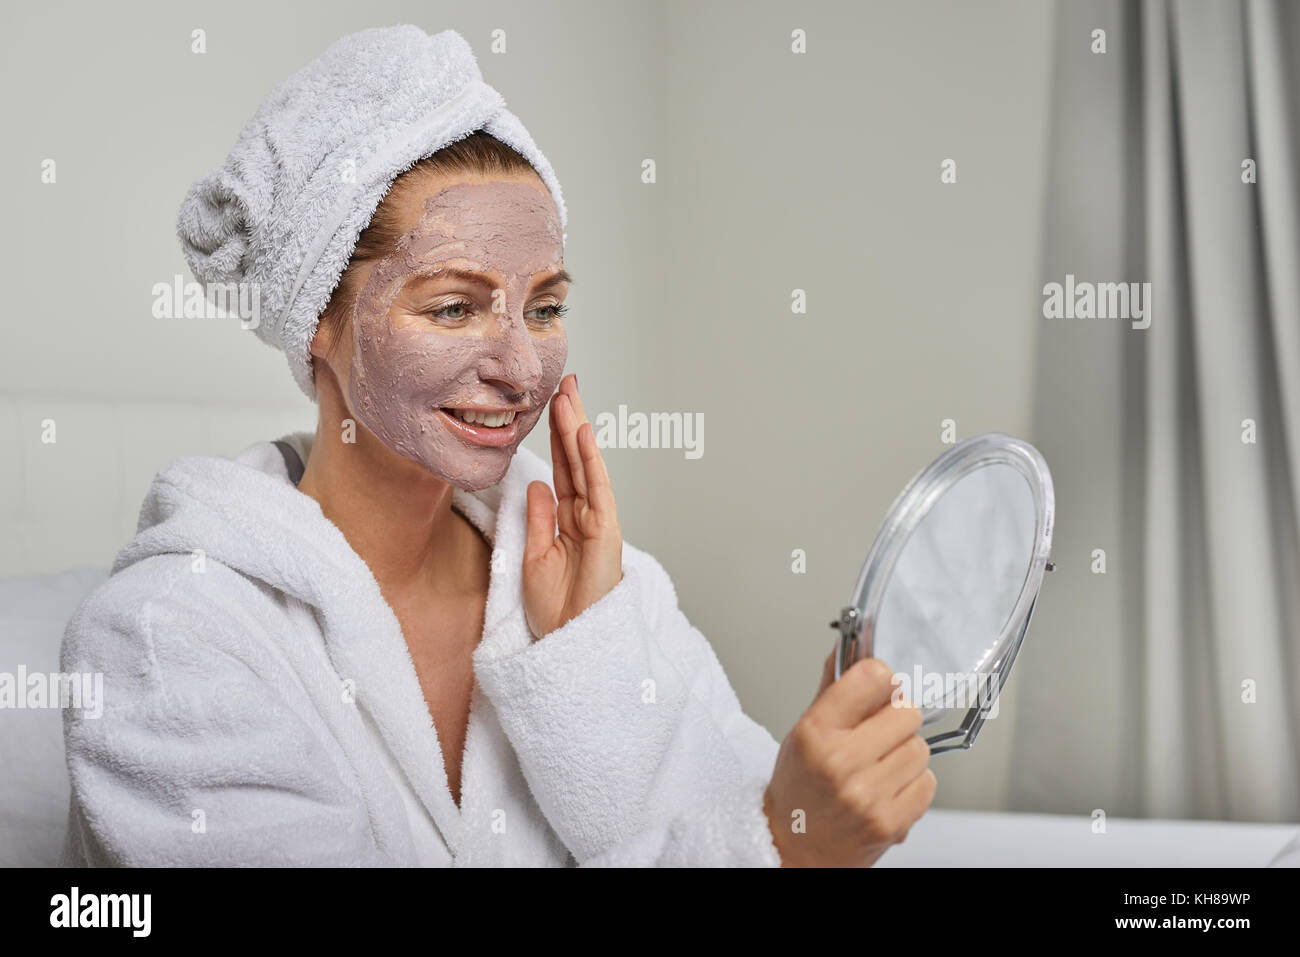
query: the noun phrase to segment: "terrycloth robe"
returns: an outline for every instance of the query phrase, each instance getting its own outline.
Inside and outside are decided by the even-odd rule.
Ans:
[[[237,458],[193,457],[176,460],[156,476],[142,508],[139,533],[117,556],[111,577],[86,600],[68,626],[62,652],[62,670],[104,674],[103,717],[65,710],[65,738],[73,791],[64,863],[75,865],[328,865],[349,866],[780,865],[761,801],[779,746],[767,730],[744,714],[712,648],[678,608],[672,581],[655,558],[625,543],[620,584],[562,628],[534,641],[523,617],[521,578],[529,481],[551,482],[550,465],[521,447],[501,483],[481,492],[454,491],[453,504],[493,546],[484,631],[472,657],[475,681],[462,766],[462,804],[458,809],[447,783],[441,746],[396,617],[368,567],[290,474],[298,459],[305,461],[312,437],[301,434],[252,446]]]

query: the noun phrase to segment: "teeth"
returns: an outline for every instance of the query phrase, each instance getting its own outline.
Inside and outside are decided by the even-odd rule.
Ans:
[[[500,427],[511,423],[515,417],[516,412],[512,410],[501,413],[484,413],[471,410],[451,409],[452,413],[458,418],[470,424],[478,424],[490,427]]]

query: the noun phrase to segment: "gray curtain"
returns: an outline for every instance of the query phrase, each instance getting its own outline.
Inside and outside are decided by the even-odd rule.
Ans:
[[[1057,486],[1056,572],[1049,576],[1017,674],[1018,698],[1009,803],[1014,809],[1182,818],[1300,821],[1300,212],[1297,143],[1300,67],[1287,53],[1300,48],[1300,11],[1286,2],[1149,1],[1059,3],[1042,281],[1151,282],[1151,325],[1143,330],[1117,319],[1042,319],[1034,440],[1050,463]],[[1106,31],[1106,53],[1093,52],[1098,29]],[[1242,182],[1246,160],[1253,161],[1257,182]]]

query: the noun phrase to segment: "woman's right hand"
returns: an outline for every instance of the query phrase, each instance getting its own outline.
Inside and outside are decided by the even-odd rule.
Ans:
[[[871,866],[891,845],[903,841],[913,823],[927,810],[934,796],[938,782],[929,764],[929,746],[917,733],[922,723],[922,711],[904,700],[892,704],[892,670],[877,658],[861,659],[834,681],[834,650],[826,661],[817,697],[783,741],[765,797],[764,808],[783,866]]]

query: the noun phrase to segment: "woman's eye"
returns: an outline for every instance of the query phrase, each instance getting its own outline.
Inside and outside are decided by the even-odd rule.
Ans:
[[[467,311],[470,307],[470,303],[463,301],[455,301],[433,311],[429,314],[435,317],[449,321],[458,321],[467,317]]]
[[[561,318],[568,312],[568,307],[563,304],[549,304],[540,307],[534,311],[538,317],[538,321],[545,325],[549,325],[557,319]]]

